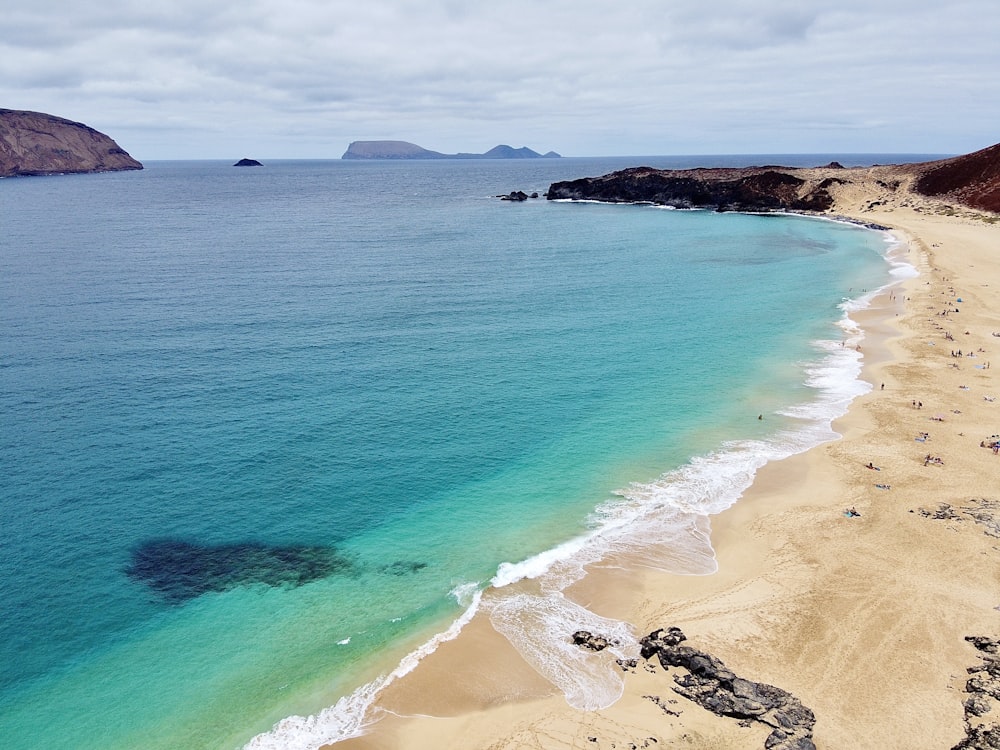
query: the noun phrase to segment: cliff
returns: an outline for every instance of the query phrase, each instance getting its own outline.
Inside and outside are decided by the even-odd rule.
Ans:
[[[827,212],[862,195],[876,197],[868,200],[868,207],[912,198],[936,198],[980,210],[1000,212],[1000,148],[1000,144],[963,156],[925,163],[850,168],[845,168],[836,163],[815,168],[763,167],[670,170],[636,167],[601,176],[554,183],[545,195],[549,199],[597,200],[608,202],[644,202],[681,208],[702,208],[723,211],[794,211]]]
[[[108,136],[80,123],[42,113],[4,109],[0,109],[0,177],[70,173],[78,173],[142,169],[142,164],[131,157]]]
[[[429,150],[409,142],[408,141],[355,141],[350,144],[342,159],[514,159],[537,158],[559,158],[559,154],[552,151],[542,155],[526,147],[516,148],[506,145],[499,145],[482,154],[470,153],[446,154]]]

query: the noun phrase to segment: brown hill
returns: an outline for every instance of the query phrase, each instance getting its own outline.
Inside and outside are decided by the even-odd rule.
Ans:
[[[928,197],[944,197],[974,208],[1000,213],[1000,143],[973,153],[929,164],[914,186],[915,191]]]
[[[83,124],[43,113],[5,109],[0,109],[0,177],[70,173],[78,173],[143,169],[142,164],[134,159],[109,137]]]

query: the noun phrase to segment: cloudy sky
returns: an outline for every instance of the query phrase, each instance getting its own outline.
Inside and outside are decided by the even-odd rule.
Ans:
[[[1000,142],[1000,2],[996,0],[629,0],[238,0],[26,0],[6,4],[0,24],[0,107],[41,111],[81,121],[106,133],[139,160],[187,158],[338,158],[352,140],[400,139],[442,152],[482,152],[501,142],[571,156],[740,153],[886,152],[962,153]]]

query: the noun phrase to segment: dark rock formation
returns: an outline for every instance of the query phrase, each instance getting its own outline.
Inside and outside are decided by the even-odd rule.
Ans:
[[[131,157],[108,136],[80,123],[42,113],[7,109],[0,109],[0,177],[114,171],[143,169],[142,164]]]
[[[926,164],[922,174],[916,183],[915,190],[920,194],[933,197],[943,196],[965,205],[993,212],[1000,212],[1000,143],[990,147],[965,155]]]
[[[232,166],[240,167],[244,167],[263,166],[262,163],[256,160],[247,158],[242,158]]]
[[[295,587],[340,572],[350,572],[352,564],[332,548],[307,546],[269,546],[255,542],[220,545],[197,545],[182,540],[149,540],[133,550],[131,563],[125,571],[129,577],[146,585],[172,603],[180,603],[208,592],[226,591],[241,586],[260,584],[275,587]]]
[[[498,196],[502,200],[517,202],[522,202],[528,200],[528,195],[522,191],[518,190],[519,191],[513,191],[506,195],[502,195]]]
[[[964,702],[966,737],[954,746],[952,750],[1000,750],[1000,718],[994,713],[995,720],[991,722],[983,721],[981,717],[1000,706],[1000,640],[979,636],[967,636],[966,640],[980,651],[981,663],[966,670],[971,676],[966,683],[965,690],[971,696]]]
[[[516,148],[506,145],[499,145],[483,154],[468,153],[446,154],[426,149],[415,144],[403,141],[355,141],[350,144],[342,159],[513,159],[540,158],[559,158],[559,154],[552,151],[542,155],[526,147]]]
[[[968,503],[957,508],[947,503],[940,503],[936,510],[920,508],[916,512],[925,517],[938,520],[964,521],[966,516],[982,527],[985,534],[993,537],[1000,538],[1000,501],[988,498],[971,498]]]
[[[593,634],[591,632],[582,630],[574,632],[572,639],[574,644],[595,652],[604,650],[614,643],[604,636]]]
[[[649,203],[678,207],[759,212],[777,211],[828,212],[834,207],[838,186],[855,184],[878,188],[887,193],[905,193],[940,198],[981,210],[1000,212],[1000,148],[1000,144],[968,155],[926,163],[847,168],[834,161],[824,167],[800,168],[773,166],[676,170],[661,170],[648,167],[634,167],[602,176],[553,183],[546,194],[548,199],[595,200],[608,202]],[[880,200],[869,204],[868,209],[884,203]]]
[[[739,677],[720,660],[704,652],[681,644],[687,638],[678,627],[655,631],[641,640],[641,656],[648,660],[655,656],[666,671],[677,666],[687,671],[687,675],[673,675],[675,684],[674,691],[716,714],[746,721],[758,721],[773,728],[765,743],[767,750],[816,750],[811,738],[815,719],[814,713],[788,692],[768,684],[758,683]]]
[[[587,178],[551,184],[546,197],[550,199],[581,199],[632,203],[645,202],[682,208],[710,208],[718,210],[755,211],[793,210],[802,211],[826,211],[834,205],[828,190],[829,184],[810,183],[795,174],[796,170],[768,167],[736,169],[732,168],[682,170],[659,170],[646,167],[636,167],[595,178]]]
[[[537,192],[534,192],[529,195],[519,190],[507,194],[495,196],[502,200],[518,202],[522,202],[528,200],[529,198],[533,199],[537,199],[539,196]]]

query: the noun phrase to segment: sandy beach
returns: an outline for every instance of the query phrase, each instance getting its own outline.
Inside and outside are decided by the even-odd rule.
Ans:
[[[738,504],[710,520],[719,571],[708,576],[678,576],[644,568],[627,559],[605,560],[566,593],[599,615],[631,623],[639,637],[659,628],[680,627],[693,647],[715,656],[740,677],[788,690],[816,715],[812,741],[825,750],[868,748],[952,748],[966,736],[966,670],[980,661],[967,636],[1000,637],[1000,456],[981,444],[1000,432],[1000,384],[991,365],[1000,362],[1000,276],[1000,221],[982,212],[880,187],[878,167],[866,182],[835,192],[836,214],[893,228],[918,274],[875,299],[870,309],[854,316],[863,328],[864,378],[875,387],[833,425],[842,438],[763,468]],[[379,717],[365,736],[336,744],[336,748],[491,748],[764,748],[771,726],[715,715],[673,691],[674,677],[653,660],[624,668],[624,696],[612,706],[598,711],[577,711],[480,615],[459,635],[386,690],[377,702]],[[981,720],[1000,722],[1000,706]]]

